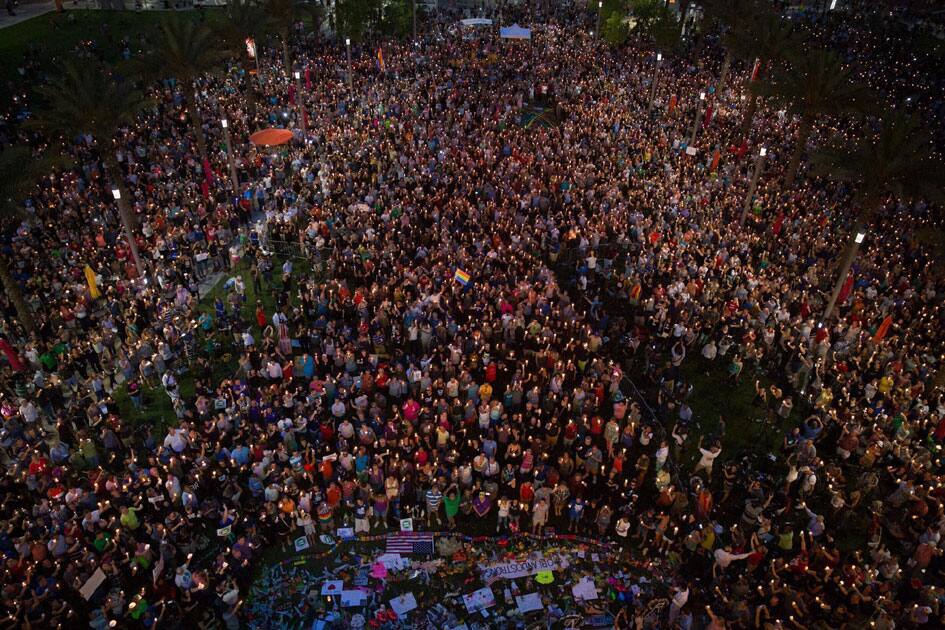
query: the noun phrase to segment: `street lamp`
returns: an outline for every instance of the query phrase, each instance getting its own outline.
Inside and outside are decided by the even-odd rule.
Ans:
[[[654,66],[653,77],[651,83],[651,91],[648,108],[648,116],[651,112],[655,98],[659,66],[662,59],[662,54],[657,52],[656,58],[656,62]]]
[[[301,127],[303,135],[303,140],[307,135],[307,127],[303,99],[301,84],[301,73],[297,69],[293,74],[295,80],[296,92],[296,102],[298,109],[299,123]]]
[[[352,89],[352,80],[351,57],[351,52],[350,47],[351,41],[349,37],[346,37],[345,42],[346,46],[347,60],[347,79],[349,90]]]
[[[221,126],[223,129],[226,148],[228,165],[233,189],[235,195],[239,196],[239,181],[234,159],[228,122],[227,118],[222,118],[220,122]]]
[[[599,34],[600,30],[600,22],[602,10],[602,6],[603,4],[602,0],[599,0],[598,5],[598,9],[596,21],[596,30]],[[590,34],[593,36],[593,32]]]
[[[693,127],[688,145],[693,147],[697,136],[699,120],[702,114],[702,109],[706,96],[706,92],[700,92]]]
[[[755,190],[763,165],[764,159],[767,153],[766,147],[761,147],[758,154],[750,182],[749,190],[745,199],[739,221],[739,226],[743,225],[752,202]]]
[[[822,317],[823,321],[828,321],[831,316],[846,283],[853,263],[857,255],[858,249],[864,241],[866,236],[866,226],[859,224],[855,226],[853,241],[844,254],[842,263],[832,292]]]

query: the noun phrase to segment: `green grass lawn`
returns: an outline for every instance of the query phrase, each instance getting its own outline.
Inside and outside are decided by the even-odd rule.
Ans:
[[[274,312],[276,302],[275,291],[281,289],[281,275],[277,272],[283,261],[275,258],[274,264],[273,284],[256,293],[250,273],[250,262],[242,261],[234,268],[225,272],[215,286],[201,297],[197,312],[214,313],[213,303],[215,299],[226,295],[225,281],[238,275],[242,276],[246,289],[246,301],[241,309],[241,316],[248,321],[254,321],[257,300],[261,302],[266,313],[270,315]],[[144,405],[136,410],[123,385],[113,391],[112,395],[119,407],[122,417],[136,424],[144,424],[152,427],[156,436],[162,436],[167,427],[176,424],[177,420],[170,398],[159,384],[154,387],[142,387]],[[238,350],[231,347],[231,339],[222,337],[218,332],[217,339],[222,345],[212,360],[214,384],[232,376],[237,370]],[[195,394],[193,373],[186,372],[178,377],[178,384],[182,399],[192,404]],[[311,265],[306,261],[294,260],[294,276],[297,280],[311,273]],[[205,335],[199,334],[197,344],[198,352],[204,352],[208,341]],[[290,295],[290,304],[296,299]]]

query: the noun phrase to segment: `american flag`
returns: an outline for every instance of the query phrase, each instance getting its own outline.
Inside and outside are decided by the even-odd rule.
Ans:
[[[386,553],[411,554],[425,554],[432,555],[434,552],[434,535],[430,532],[399,532],[388,537],[386,545]]]

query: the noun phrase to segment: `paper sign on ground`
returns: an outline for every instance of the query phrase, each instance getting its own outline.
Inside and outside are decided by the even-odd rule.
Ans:
[[[340,597],[340,605],[343,607],[355,607],[364,605],[368,598],[368,593],[362,590],[342,590]]]
[[[575,598],[586,601],[598,599],[599,596],[595,585],[593,579],[587,576],[583,578],[572,587],[572,593]]]
[[[544,607],[543,606],[540,593],[531,593],[521,596],[516,596],[515,599],[519,612],[523,614],[531,611],[540,610]]]
[[[343,590],[343,581],[339,580],[330,580],[332,581],[327,581],[322,585],[320,593],[324,596],[329,595],[340,595]]]
[[[99,568],[91,576],[80,589],[80,593],[87,602],[94,594],[100,585],[105,581],[106,577],[105,573]]]
[[[376,561],[384,565],[389,570],[399,570],[407,568],[410,563],[409,559],[403,557],[395,553],[385,553],[378,557]]]
[[[484,610],[493,606],[496,604],[494,595],[490,587],[485,587],[471,593],[463,596],[463,600],[468,612],[473,613]]]
[[[401,617],[418,606],[414,595],[411,591],[400,596],[390,600],[390,605],[393,611],[400,617]]]

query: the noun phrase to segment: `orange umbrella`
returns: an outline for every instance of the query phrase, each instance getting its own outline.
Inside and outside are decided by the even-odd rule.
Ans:
[[[285,144],[291,140],[293,135],[290,130],[278,128],[268,128],[253,133],[250,137],[250,142],[255,145],[268,146]]]

